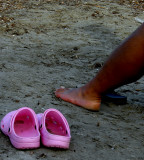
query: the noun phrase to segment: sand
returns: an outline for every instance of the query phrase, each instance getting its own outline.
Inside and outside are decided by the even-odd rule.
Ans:
[[[144,14],[141,10],[133,9],[130,5],[117,3],[118,1],[107,0],[71,1],[30,0],[17,1],[5,1],[0,1],[0,34],[0,120],[7,113],[13,110],[26,106],[34,109],[36,113],[44,112],[47,108],[55,108],[62,112],[68,121],[70,126],[72,139],[71,140],[70,148],[67,150],[48,148],[42,146],[38,149],[32,150],[17,150],[11,144],[8,138],[0,132],[0,160],[33,160],[38,159],[61,160],[143,160],[144,158],[144,80],[143,78],[136,82],[117,89],[118,93],[128,97],[128,103],[124,105],[116,105],[112,103],[103,102],[99,112],[92,112],[61,100],[55,97],[54,91],[61,86],[70,87],[78,87],[86,83],[94,77],[103,64],[106,58],[110,55],[111,51],[115,48],[141,24],[135,21],[135,17],[143,18]]]

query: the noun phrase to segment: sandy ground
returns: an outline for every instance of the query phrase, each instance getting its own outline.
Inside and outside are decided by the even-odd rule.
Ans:
[[[125,105],[117,105],[110,103],[102,103],[100,112],[92,112],[60,100],[54,96],[55,89],[61,86],[70,87],[74,87],[81,86],[94,77],[102,65],[113,49],[120,44],[122,40],[135,30],[141,24],[135,21],[135,17],[143,18],[144,14],[142,11],[133,9],[127,5],[122,5],[111,0],[95,1],[80,1],[54,2],[46,0],[36,1],[15,1],[12,3],[1,3],[0,8],[4,10],[0,14],[0,93],[0,120],[6,113],[24,106],[32,107],[36,113],[43,112],[48,108],[55,108],[61,111],[67,119],[70,126],[72,139],[69,150],[65,150],[41,147],[35,150],[28,150],[24,151],[13,148],[8,138],[0,132],[0,160],[12,160],[10,159],[25,160],[45,159],[54,160],[144,160],[144,82],[143,78],[136,82],[122,87],[116,91],[128,97],[128,103]]]

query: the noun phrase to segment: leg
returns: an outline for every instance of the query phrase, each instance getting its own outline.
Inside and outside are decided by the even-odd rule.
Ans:
[[[79,88],[73,89],[58,89],[55,93],[56,96],[64,100],[90,110],[99,110],[100,106],[101,99],[101,95],[109,90],[113,89],[125,84],[130,83],[136,80],[142,76],[144,72],[144,24],[142,24],[139,28],[126,39],[119,47],[114,50],[97,75],[89,82],[85,85]]]

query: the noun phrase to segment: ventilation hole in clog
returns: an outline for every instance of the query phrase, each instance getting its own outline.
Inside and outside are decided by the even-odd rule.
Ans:
[[[10,131],[10,127],[8,131],[9,133]]]
[[[67,135],[67,131],[66,129],[66,133]]]
[[[53,120],[54,120],[54,117],[51,116],[50,118]]]
[[[56,125],[58,123],[56,121],[52,121],[54,122],[52,123]]]
[[[40,130],[42,127],[42,123],[40,126]]]
[[[35,126],[35,131],[36,129],[36,124]]]
[[[47,121],[51,120],[48,118],[50,117],[46,118],[46,122]]]
[[[64,127],[60,126],[60,130],[63,130],[63,128]]]

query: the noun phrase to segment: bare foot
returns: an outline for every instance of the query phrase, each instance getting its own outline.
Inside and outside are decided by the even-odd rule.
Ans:
[[[100,107],[101,101],[101,100],[100,96],[96,96],[96,95],[92,93],[88,93],[85,89],[84,87],[80,87],[82,88],[69,89],[63,88],[57,89],[55,93],[56,97],[61,98],[63,100],[79,106],[80,106],[89,110],[93,110],[98,111]]]

